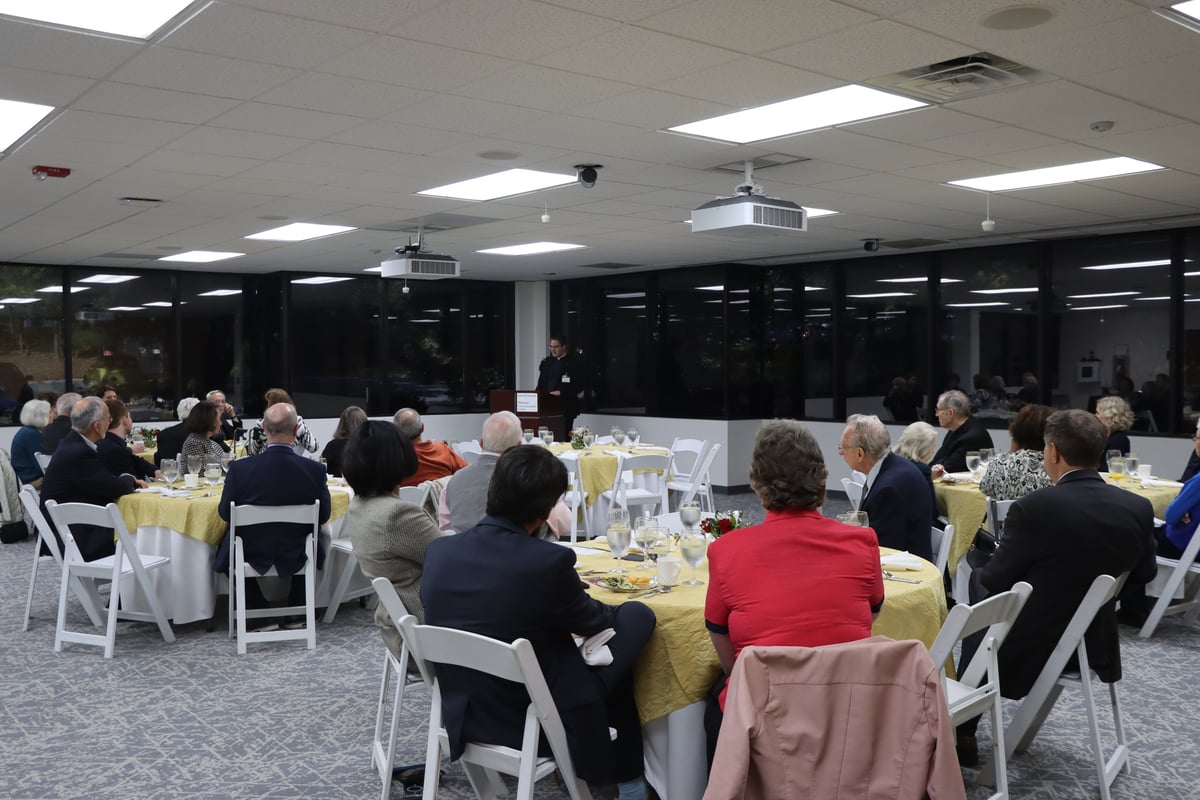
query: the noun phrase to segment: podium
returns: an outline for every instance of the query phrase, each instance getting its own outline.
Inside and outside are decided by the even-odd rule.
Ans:
[[[520,419],[523,429],[532,429],[535,433],[541,427],[549,428],[554,434],[555,441],[561,442],[566,441],[566,431],[561,397],[545,392],[497,389],[489,392],[490,412],[511,411]]]

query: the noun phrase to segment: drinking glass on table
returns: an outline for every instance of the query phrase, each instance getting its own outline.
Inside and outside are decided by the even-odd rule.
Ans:
[[[1125,460],[1121,455],[1109,456],[1107,463],[1110,476],[1115,480],[1120,480],[1123,476],[1125,472]]]
[[[554,433],[548,429],[547,429],[542,432],[541,438],[543,442],[546,446],[551,446],[554,442]]]
[[[524,443],[528,444],[532,442],[534,438],[534,433],[532,429],[522,429],[522,438]]]
[[[217,486],[221,478],[221,469],[219,463],[215,462],[210,462],[205,465],[203,474],[210,487]]]
[[[668,555],[670,551],[670,545],[669,530],[664,526],[652,525],[647,528],[646,537],[650,543],[642,543],[643,552],[652,564],[652,568],[657,569],[657,564],[660,557]]]
[[[174,481],[178,478],[179,472],[179,467],[178,462],[174,459],[163,458],[160,463],[160,468],[167,483],[169,488],[173,487]]]
[[[626,439],[626,433],[619,427],[613,427],[612,432],[614,442],[618,445],[623,445]]]
[[[988,465],[993,458],[995,453],[994,448],[984,448],[980,450],[980,469],[984,472],[986,472]]]
[[[327,459],[323,457],[319,457],[317,460],[325,471],[328,478],[328,468]]]
[[[693,532],[701,517],[701,511],[699,503],[692,501],[680,504],[679,509],[680,521],[685,527],[688,533]]]
[[[225,453],[221,457],[221,468],[227,473],[231,464],[235,457],[233,450]]]
[[[204,458],[202,455],[190,455],[186,457],[187,473],[199,475],[203,468]]]
[[[680,539],[680,552],[684,561],[691,568],[692,574],[690,578],[684,581],[684,585],[696,586],[705,584],[696,577],[696,570],[705,557],[708,544],[707,536],[701,532],[688,530]]]
[[[585,447],[590,448],[595,444],[596,435],[590,433],[584,435],[583,440]]]
[[[869,527],[869,520],[867,512],[863,511],[857,511],[853,510],[837,515],[837,520],[848,525],[860,527]]]
[[[1139,456],[1131,452],[1124,457],[1125,474],[1132,476],[1136,476],[1138,473],[1138,469],[1140,462]]]
[[[968,451],[965,458],[966,469],[971,473],[972,479],[976,479],[977,472],[979,471],[981,462],[981,456],[980,451]]]
[[[613,508],[608,511],[606,530],[606,538],[615,561],[622,558],[629,552],[631,534],[630,529],[628,511],[622,508]],[[629,571],[618,565],[609,572],[615,574],[624,574]]]
[[[638,442],[639,438],[639,434],[636,428],[631,427],[626,431],[626,435],[630,444],[635,446]]]
[[[633,530],[633,539],[641,548],[646,557],[642,564],[636,568],[640,569],[652,569],[650,551],[654,544],[657,534],[654,518],[649,516],[640,516],[636,518]]]

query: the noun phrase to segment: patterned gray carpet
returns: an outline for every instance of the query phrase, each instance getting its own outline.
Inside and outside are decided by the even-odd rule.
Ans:
[[[345,604],[333,625],[320,625],[317,650],[310,652],[297,642],[253,646],[239,658],[222,624],[210,634],[202,624],[177,627],[178,641],[165,644],[152,625],[121,623],[114,659],[106,661],[98,649],[69,644],[61,654],[52,650],[58,578],[44,571],[39,580],[30,631],[21,633],[20,623],[33,549],[30,542],[0,547],[0,590],[7,599],[0,619],[0,799],[163,798],[378,798],[381,786],[368,760],[383,648],[369,611]],[[1114,799],[1164,800],[1200,797],[1194,759],[1200,737],[1194,721],[1200,695],[1195,675],[1200,636],[1170,619],[1148,643],[1126,632],[1123,642],[1126,676],[1121,688],[1132,743],[1134,774],[1116,780]],[[1040,739],[1010,766],[1013,797],[1059,799],[1097,797],[1096,780],[1087,749],[1082,705],[1069,695],[1055,708]],[[428,694],[418,688],[408,693],[396,763],[422,761]],[[447,765],[440,797],[472,797],[460,767]],[[746,508],[750,522],[762,517],[749,494],[718,498],[719,508]],[[564,790],[545,780],[537,797],[566,798]],[[968,780],[968,794],[973,800],[989,793]],[[595,787],[598,800],[616,797],[611,787]],[[844,500],[831,499],[825,513],[845,510]],[[77,626],[85,619],[74,600],[70,615]],[[392,797],[405,796],[400,782],[394,782]],[[986,720],[979,731],[982,746],[989,735]]]

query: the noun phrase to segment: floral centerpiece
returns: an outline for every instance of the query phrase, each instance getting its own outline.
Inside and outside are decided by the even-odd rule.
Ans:
[[[716,539],[729,532],[742,526],[741,511],[734,510],[727,512],[718,512],[715,516],[702,519],[699,524],[700,530]]]
[[[574,428],[570,433],[570,442],[573,449],[580,450],[586,448],[584,437],[590,434],[590,431],[585,427]]]
[[[138,427],[132,431],[134,436],[141,436],[145,447],[152,449],[156,447],[157,430],[152,428]]]

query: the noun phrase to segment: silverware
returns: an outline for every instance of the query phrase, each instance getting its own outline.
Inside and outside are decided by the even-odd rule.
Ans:
[[[894,575],[887,570],[883,570],[883,575],[886,580],[889,580],[913,584],[919,584],[922,582],[917,579],[905,578]]]
[[[644,599],[657,594],[664,594],[670,592],[672,588],[671,586],[667,586],[663,587],[656,587],[645,592],[636,594],[631,594],[628,599],[631,600],[637,600]]]

